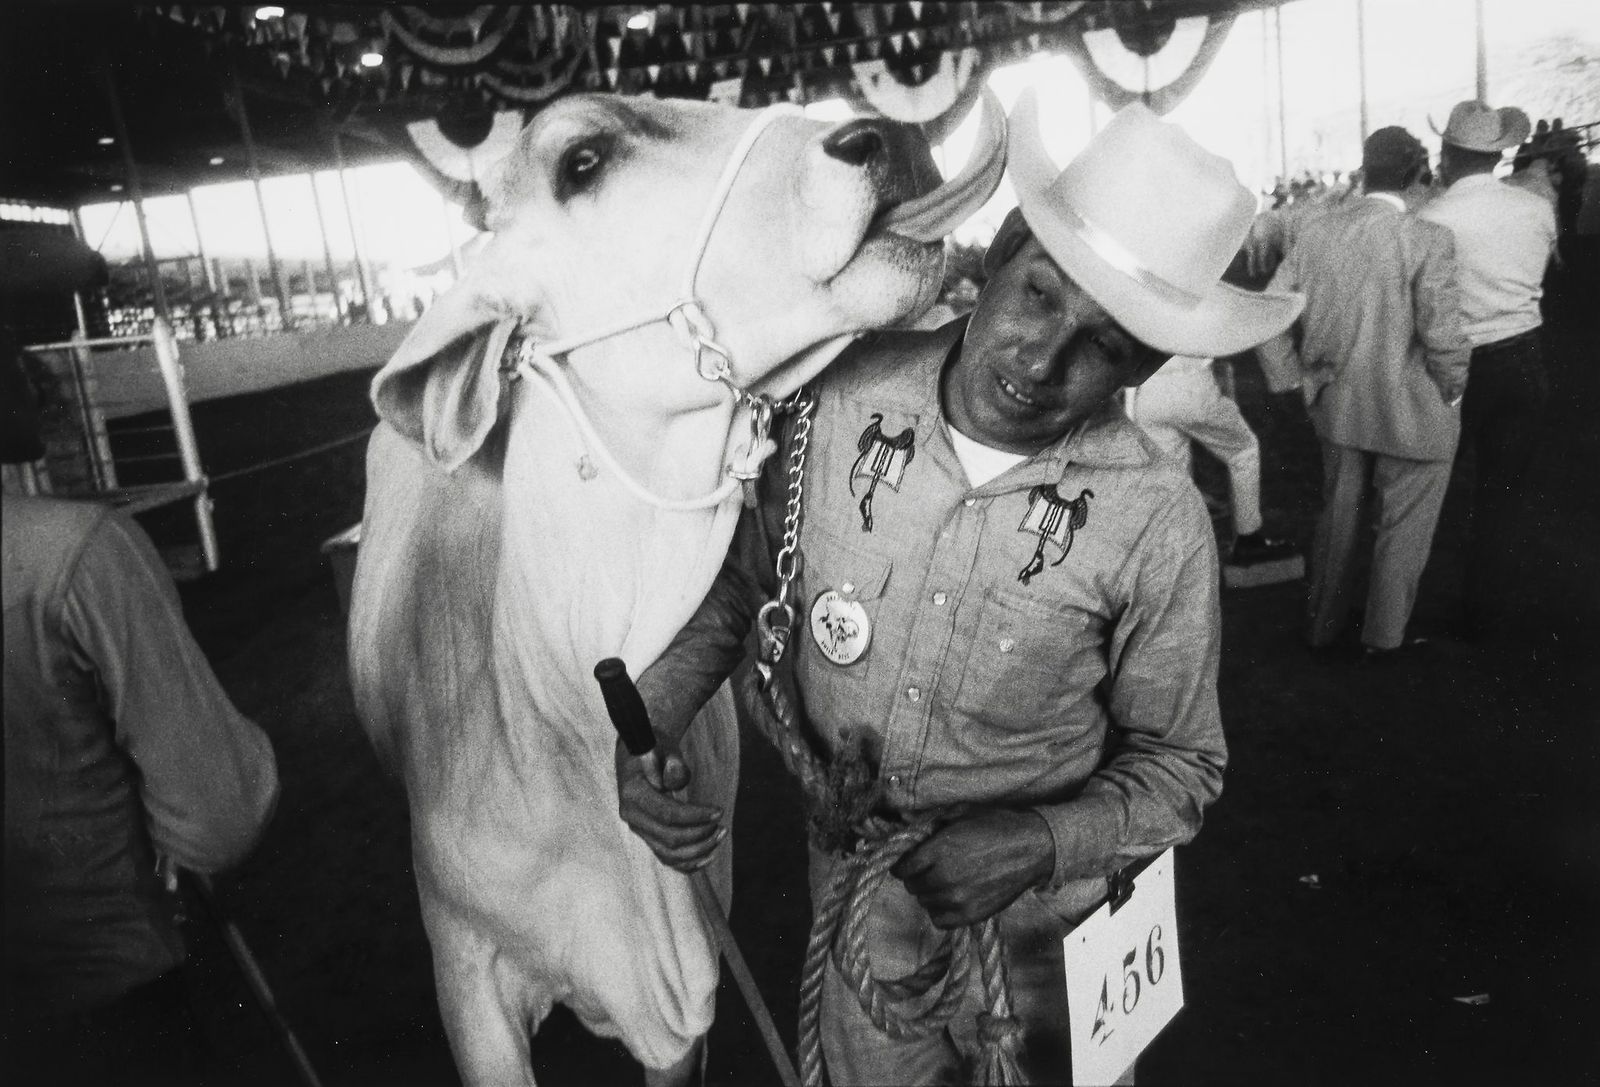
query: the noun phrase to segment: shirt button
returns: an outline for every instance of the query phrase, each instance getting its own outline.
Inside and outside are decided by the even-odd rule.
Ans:
[[[902,780],[901,775],[897,774],[890,774],[887,780],[890,785],[897,787],[900,785]]]
[[[947,594],[941,590],[933,594],[932,599],[933,604],[937,606],[944,606],[947,601]]]
[[[915,703],[920,701],[922,693],[919,687],[912,686],[907,689],[906,696],[911,702]]]
[[[841,592],[844,594],[850,594],[854,592],[856,587],[852,582],[846,581],[841,586]]]
[[[1013,651],[1015,647],[1015,640],[1009,637],[1005,637],[1000,639],[998,644],[1000,652],[1005,653],[1009,653]]]

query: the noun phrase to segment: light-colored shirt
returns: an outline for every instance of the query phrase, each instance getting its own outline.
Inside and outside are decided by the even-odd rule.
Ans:
[[[1455,240],[1457,278],[1465,332],[1473,347],[1494,343],[1541,326],[1542,278],[1556,238],[1555,211],[1549,203],[1520,186],[1510,185],[1485,173],[1461,178],[1419,211],[1420,218],[1448,227]]]
[[[797,686],[818,739],[836,750],[843,729],[864,740],[891,810],[914,814],[965,802],[1034,807],[1050,825],[1056,848],[1051,904],[1065,917],[1103,893],[1106,873],[1193,837],[1203,808],[1219,794],[1226,755],[1216,691],[1220,631],[1217,560],[1211,522],[1194,484],[1112,405],[1069,436],[981,486],[970,486],[941,421],[939,373],[960,324],[928,333],[886,333],[829,369],[820,383],[806,469],[795,626],[790,650]],[[731,561],[694,620],[639,682],[653,708],[678,721],[740,655],[751,616],[772,591],[774,542],[782,540],[786,477],[774,468],[762,479],[762,512],[746,517]],[[858,660],[837,664],[824,651],[811,609],[827,589],[861,611],[871,640]]]
[[[93,1007],[174,967],[184,955],[171,905],[154,872],[158,851],[192,870],[211,872],[235,863],[252,847],[274,808],[278,789],[275,760],[268,738],[232,706],[186,627],[174,584],[148,538],[128,517],[96,504],[7,494],[0,512],[3,529],[5,804],[4,849],[6,974],[11,998],[38,1012]]]
[[[950,441],[971,485],[980,486],[999,476],[1028,457],[988,446],[969,437],[954,427],[948,427]]]

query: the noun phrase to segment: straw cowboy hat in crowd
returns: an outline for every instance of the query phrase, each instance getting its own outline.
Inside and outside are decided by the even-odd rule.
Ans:
[[[1493,152],[1520,145],[1526,140],[1531,130],[1530,120],[1525,112],[1515,107],[1504,107],[1495,109],[1480,101],[1468,100],[1456,104],[1452,109],[1445,127],[1442,133],[1429,117],[1429,125],[1444,142],[1470,151]]]
[[[1256,198],[1238,181],[1229,162],[1197,145],[1180,127],[1160,120],[1140,102],[1122,108],[1064,169],[1058,169],[1045,150],[1038,124],[1036,94],[1025,91],[1010,116],[1009,170],[1024,221],[1053,260],[1131,334],[1159,351],[1206,358],[1240,352],[1282,332],[1298,317],[1305,299],[1294,293],[1245,291],[1219,281],[1244,242],[1256,212]]]

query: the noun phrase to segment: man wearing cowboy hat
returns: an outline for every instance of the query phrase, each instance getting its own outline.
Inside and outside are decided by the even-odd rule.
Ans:
[[[1462,409],[1462,450],[1470,450],[1476,464],[1465,593],[1465,631],[1470,637],[1492,634],[1506,616],[1516,591],[1516,529],[1520,521],[1527,473],[1537,441],[1547,389],[1542,340],[1542,280],[1558,234],[1553,205],[1527,189],[1497,180],[1493,175],[1505,150],[1520,145],[1531,131],[1528,116],[1516,107],[1493,109],[1477,101],[1456,104],[1443,133],[1440,172],[1447,189],[1424,208],[1420,217],[1449,229],[1454,238],[1465,333],[1472,346],[1469,381]]]
[[[1427,185],[1428,155],[1421,142],[1395,125],[1372,132],[1362,148],[1366,195],[1307,224],[1273,277],[1272,288],[1306,292],[1299,353],[1287,333],[1262,346],[1263,361],[1270,369],[1300,372],[1307,408],[1323,448],[1324,506],[1315,531],[1304,638],[1315,650],[1332,646],[1349,623],[1356,570],[1355,554],[1371,492],[1377,492],[1378,529],[1361,638],[1368,660],[1389,659],[1402,645],[1446,490],[1459,430],[1459,401],[1466,384],[1467,345],[1461,330],[1450,232],[1410,215],[1408,200],[1418,199]]]
[[[1063,171],[1044,155],[1031,92],[1012,113],[1010,164],[1019,202],[987,252],[988,281],[971,316],[933,331],[893,331],[866,338],[818,383],[804,468],[794,629],[786,655],[818,755],[833,766],[865,762],[878,816],[935,828],[896,860],[873,901],[867,944],[876,977],[903,976],[920,964],[940,932],[998,916],[1007,943],[1023,1065],[1038,1082],[1064,1081],[1067,1037],[1060,938],[1105,897],[1110,873],[1192,838],[1220,789],[1226,754],[1216,695],[1219,631],[1218,572],[1212,524],[1194,484],[1114,404],[1116,391],[1141,382],[1173,355],[1234,354],[1287,327],[1301,308],[1297,295],[1242,292],[1219,281],[1248,231],[1256,203],[1226,163],[1138,104],[1122,110]],[[695,708],[738,662],[755,612],[775,591],[774,555],[785,534],[790,456],[774,457],[724,573],[689,626],[639,683],[670,753]],[[953,1083],[979,1046],[980,971],[974,968],[958,1013],[923,1036],[897,1041],[878,1031],[835,965],[820,985],[822,1051],[833,1083]],[[719,841],[717,812],[674,798],[687,773],[674,752],[656,774],[619,760],[621,814],[667,864],[687,869],[706,863]],[[810,859],[814,903],[820,902],[846,861],[814,843]]]

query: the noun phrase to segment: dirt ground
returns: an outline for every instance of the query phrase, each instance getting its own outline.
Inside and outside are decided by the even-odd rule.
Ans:
[[[1232,756],[1224,795],[1195,843],[1179,851],[1178,883],[1188,1007],[1139,1062],[1140,1084],[1580,1083],[1600,1079],[1600,998],[1595,981],[1600,913],[1600,717],[1595,710],[1600,641],[1600,493],[1593,481],[1600,466],[1600,343],[1592,313],[1557,329],[1548,435],[1535,470],[1535,505],[1523,526],[1524,607],[1493,642],[1436,641],[1429,654],[1400,666],[1368,666],[1351,655],[1311,656],[1297,638],[1302,583],[1225,592],[1221,691]],[[190,617],[233,698],[272,735],[280,757],[283,802],[260,850],[217,885],[327,1085],[454,1084],[456,1080],[432,998],[430,964],[409,865],[407,813],[396,788],[383,778],[351,711],[342,616],[318,542],[360,517],[361,447],[355,446],[280,468],[229,479],[215,489],[225,570],[183,590]],[[782,1029],[793,1040],[798,969],[808,916],[795,800],[772,755],[751,740],[738,813],[735,926]],[[195,414],[213,475],[316,444],[370,422],[361,373],[200,406]],[[294,1074],[208,923],[196,916],[190,976],[224,1084],[293,1084]],[[1298,398],[1268,396],[1254,365],[1238,366],[1238,397],[1264,443],[1268,527],[1307,540],[1317,506],[1317,451]],[[617,1046],[595,1041],[559,1012],[534,1041],[541,1084],[633,1084],[641,1077]],[[710,1079],[718,1085],[777,1082],[737,993],[725,983],[711,1044]],[[1458,478],[1424,583],[1414,625],[1439,628],[1453,620],[1466,524]],[[1220,494],[1217,466],[1201,464],[1202,484]]]

